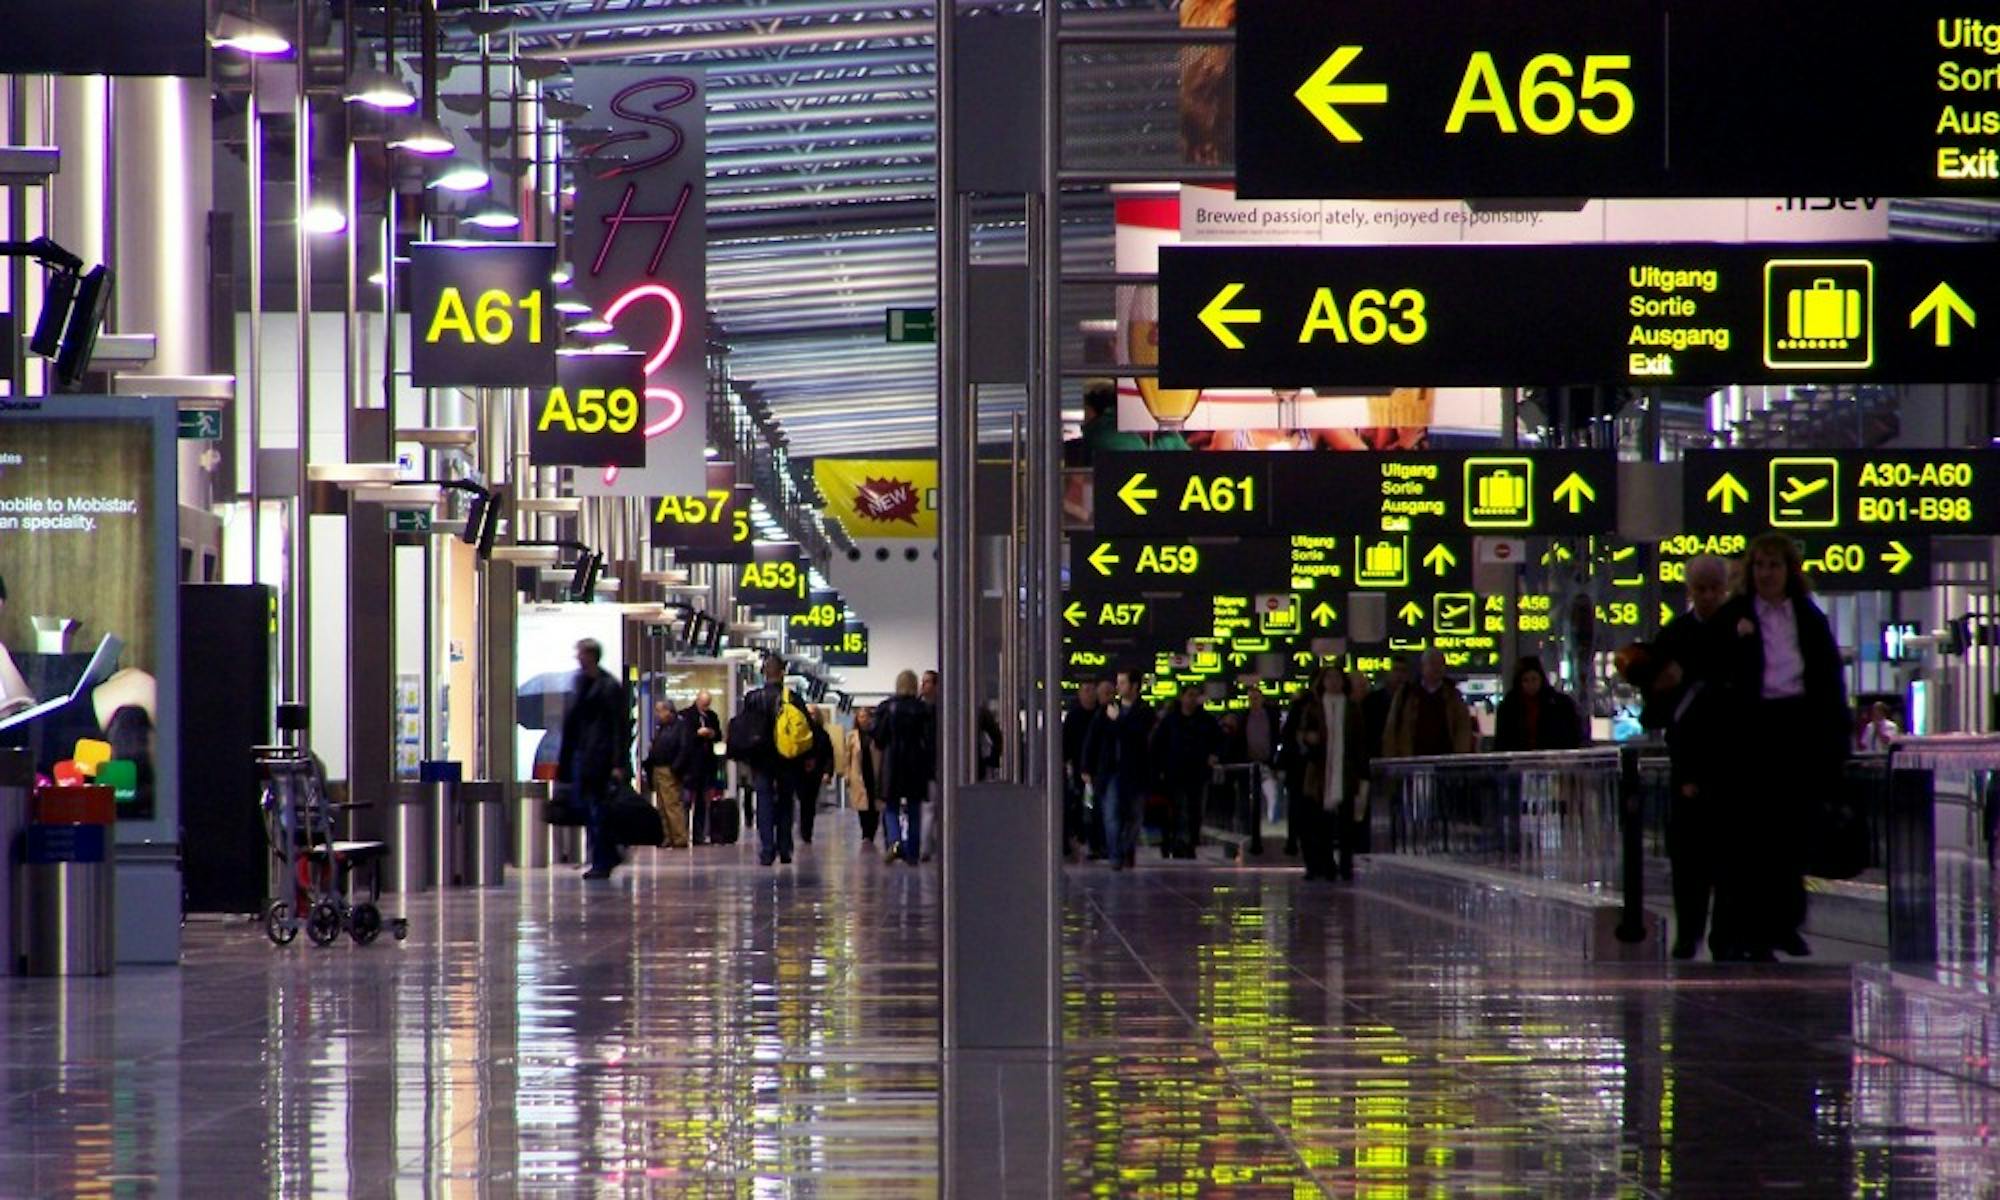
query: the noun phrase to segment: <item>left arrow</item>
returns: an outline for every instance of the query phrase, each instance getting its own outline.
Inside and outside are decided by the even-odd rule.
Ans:
[[[1147,472],[1134,472],[1130,479],[1118,489],[1117,494],[1119,498],[1134,515],[1144,516],[1149,512],[1145,502],[1157,499],[1159,494],[1156,488],[1145,487],[1148,477]]]
[[[1241,283],[1231,283],[1224,286],[1200,312],[1198,318],[1223,346],[1231,350],[1242,350],[1246,345],[1230,326],[1237,324],[1257,324],[1262,322],[1262,309],[1230,309],[1227,305],[1243,292],[1245,285]]]
[[[1112,550],[1111,543],[1102,543],[1088,556],[1087,560],[1102,576],[1108,576],[1113,573],[1112,569],[1119,563],[1120,559]]]
[[[1952,345],[1952,317],[1963,320],[1968,328],[1976,328],[1975,312],[1947,282],[1940,282],[1914,309],[1910,317],[1910,329],[1916,329],[1928,318],[1935,318],[1934,345],[1945,349]]]
[[[1361,46],[1341,46],[1335,50],[1293,95],[1331,134],[1337,142],[1360,143],[1364,136],[1335,106],[1342,104],[1385,104],[1388,98],[1387,84],[1378,83],[1337,82],[1340,75],[1362,52]]]
[[[1579,514],[1584,503],[1596,501],[1596,492],[1580,474],[1573,471],[1555,489],[1553,496],[1557,504],[1567,501],[1570,514]]]
[[[1087,615],[1087,611],[1081,602],[1072,601],[1063,611],[1063,615],[1066,622],[1073,627],[1079,627]]]

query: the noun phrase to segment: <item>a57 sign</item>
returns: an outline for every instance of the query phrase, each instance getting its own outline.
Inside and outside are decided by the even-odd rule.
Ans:
[[[748,515],[754,488],[736,485],[733,463],[707,463],[705,492],[668,495],[652,500],[652,545],[674,549],[678,560],[729,563],[751,562],[756,546]]]

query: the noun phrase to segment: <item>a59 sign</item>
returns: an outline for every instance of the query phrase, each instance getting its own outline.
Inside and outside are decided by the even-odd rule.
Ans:
[[[619,467],[643,465],[647,453],[642,425],[645,384],[644,356],[636,353],[563,355],[559,359],[556,385],[532,390],[530,408],[530,461],[535,466]]]
[[[556,350],[561,328],[552,307],[551,277],[555,267],[555,247],[544,243],[467,244],[463,243],[419,243],[411,248],[412,382],[417,387],[543,387],[557,383]]]

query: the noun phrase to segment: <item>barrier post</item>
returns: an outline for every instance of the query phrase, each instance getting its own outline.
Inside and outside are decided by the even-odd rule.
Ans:
[[[1639,747],[1628,744],[1619,748],[1619,818],[1622,863],[1623,905],[1616,935],[1620,941],[1632,944],[1645,940],[1644,895],[1643,797],[1639,768]]]

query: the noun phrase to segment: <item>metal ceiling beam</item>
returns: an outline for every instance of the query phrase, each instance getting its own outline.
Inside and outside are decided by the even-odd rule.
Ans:
[[[713,34],[670,35],[598,40],[550,51],[547,55],[529,54],[530,59],[545,57],[578,63],[660,57],[678,57],[728,51],[752,51],[811,46],[850,46],[858,42],[892,39],[928,39],[935,25],[930,20],[890,20],[855,22]]]

